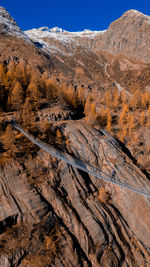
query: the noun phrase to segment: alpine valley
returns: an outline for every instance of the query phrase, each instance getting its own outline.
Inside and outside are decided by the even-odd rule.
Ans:
[[[0,267],[44,267],[49,266],[68,267],[72,266],[97,267],[150,267],[150,127],[150,17],[135,10],[130,10],[126,12],[109,26],[107,30],[101,31],[84,30],[80,32],[69,32],[57,27],[51,28],[43,25],[38,29],[31,29],[23,32],[5,8],[0,7]],[[44,147],[48,145],[57,152],[59,157],[55,157],[33,143],[33,139],[43,141]],[[77,168],[60,159],[63,153],[81,164],[82,168]],[[88,166],[99,169],[102,175],[101,179],[84,170]],[[29,141],[23,133],[24,130],[33,135]],[[106,181],[103,176],[109,177],[110,181]],[[23,132],[18,131],[19,127],[23,127]],[[16,122],[21,126],[15,128]],[[127,188],[119,186],[125,184]]]

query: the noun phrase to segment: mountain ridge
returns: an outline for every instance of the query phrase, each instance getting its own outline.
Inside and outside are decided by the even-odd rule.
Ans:
[[[24,31],[25,32],[32,31],[33,29],[35,30],[39,30],[52,32],[60,34],[60,33],[64,33],[66,32],[72,34],[70,33],[75,33],[75,34],[87,32],[88,33],[95,33],[93,32],[100,33],[106,31],[106,29],[104,30],[97,30],[85,29],[78,31],[79,30],[75,31],[72,31],[66,30],[58,26],[56,26],[52,28],[51,28],[47,26],[42,26],[38,28],[29,29]],[[149,22],[150,20],[150,16],[143,13],[137,10],[131,9],[126,11],[122,14],[122,16],[120,17],[124,17],[124,20],[128,15],[132,16],[137,17],[143,18],[142,17],[148,20]],[[111,25],[110,23],[109,27]],[[119,19],[115,20],[116,21]]]
[[[150,39],[149,35],[150,25],[150,17],[138,11],[134,10],[127,10],[121,17],[115,21],[111,23],[107,30],[101,31],[93,31],[69,32],[62,29],[58,32],[56,26],[56,31],[52,31],[47,27],[50,30],[46,33],[42,34],[42,28],[25,31],[25,33],[29,35],[30,38],[37,41],[42,42],[42,37],[45,44],[45,39],[52,38],[56,39],[57,41],[64,42],[64,46],[72,42],[90,49],[97,54],[99,50],[100,51],[105,51],[113,54],[114,55],[118,55],[121,53],[127,56],[132,56],[132,60],[138,60],[142,61],[146,63],[150,62],[149,49]],[[146,51],[143,55],[143,48]],[[141,30],[143,34],[141,36]],[[140,53],[142,49],[142,54]]]

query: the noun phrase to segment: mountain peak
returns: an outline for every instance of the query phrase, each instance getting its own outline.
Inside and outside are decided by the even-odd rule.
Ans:
[[[0,34],[7,34],[16,36],[16,37],[25,39],[29,41],[29,40],[28,36],[24,34],[22,30],[20,29],[15,21],[11,16],[6,9],[1,6],[0,7]]]
[[[125,16],[129,17],[135,17],[139,19],[143,18],[142,19],[150,20],[150,16],[146,15],[139,11],[132,9],[127,11],[123,14],[123,19]]]
[[[134,9],[129,9],[131,10],[127,10],[124,14],[130,14],[128,15],[136,14],[134,15],[143,14],[142,12],[141,14],[141,12]]]
[[[10,23],[16,27],[17,27],[17,23],[15,21],[10,15],[6,9],[1,6],[0,7],[0,23],[10,24],[8,23]]]
[[[61,28],[57,27],[52,27],[54,28],[49,29],[50,32],[59,33],[65,32],[66,31]]]
[[[61,28],[57,27],[57,26],[50,29],[50,28],[46,26],[44,27],[40,27],[38,30],[45,32],[58,33],[60,33],[67,32]]]

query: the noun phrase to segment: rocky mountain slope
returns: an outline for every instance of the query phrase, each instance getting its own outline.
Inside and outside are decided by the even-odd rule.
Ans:
[[[145,63],[150,63],[149,47],[150,41],[149,30],[150,32],[150,17],[143,14],[135,10],[129,10],[122,15],[122,17],[111,23],[108,30],[100,31],[94,31],[86,30],[82,32],[68,32],[58,28],[50,29],[48,27],[44,27],[37,29],[29,30],[25,32],[31,39],[40,44],[51,53],[65,53],[65,49],[70,55],[74,53],[74,49],[79,46],[82,46],[91,50],[97,54],[101,51],[107,52],[113,55],[123,55],[131,58],[131,59]]]
[[[25,34],[21,31],[9,14],[5,9],[1,8],[1,34],[0,57],[1,61],[6,60],[8,62],[12,59],[17,61],[24,60],[43,71],[45,70],[51,75],[56,77],[61,81],[78,87],[82,85],[83,86],[90,89],[92,88],[98,90],[101,88],[106,88],[115,87],[117,83],[128,90],[128,83],[126,86],[125,81],[131,82],[132,77],[138,79],[137,75],[141,70],[144,74],[150,66],[142,63],[149,63],[149,36],[147,36],[149,31],[149,17],[133,10],[127,12],[119,19],[111,24],[107,30],[102,32],[86,30],[81,32],[70,33],[58,28],[50,29],[47,27],[26,31]],[[123,70],[129,72],[129,74],[122,78],[121,85],[118,77],[123,76],[122,69],[123,65]],[[126,45],[122,45],[124,36],[126,36]],[[115,72],[113,72],[113,78],[111,68],[115,65]],[[142,22],[142,27],[137,26]],[[113,37],[116,43],[114,47]],[[133,35],[136,31],[136,37]],[[120,66],[120,57],[122,58]],[[32,42],[28,40],[31,38]],[[145,84],[148,85],[149,81]]]
[[[137,162],[133,155],[148,158],[149,148],[149,137],[150,127],[148,122],[150,113],[149,106],[150,71],[149,52],[149,18],[141,13],[133,10],[127,12],[119,19],[111,24],[105,32],[92,32],[87,30],[79,33],[69,33],[58,28],[51,29],[44,27],[23,33],[5,9],[0,7],[0,74],[1,83],[0,100],[0,246],[0,267],[18,266],[22,267],[71,266],[83,266],[150,267],[150,197],[145,197],[101,180],[67,164],[51,156],[34,145],[10,125],[13,118],[17,118],[33,135],[57,148],[92,164],[110,175],[112,170],[116,170],[116,178],[123,182],[127,182],[144,190],[150,191],[150,186],[147,163],[146,169],[142,168]],[[125,139],[121,142],[102,129],[102,116],[99,123],[90,126],[91,121],[84,117],[91,110],[94,115],[98,108],[106,109],[114,129],[113,135],[122,127],[126,130],[130,129],[129,144]],[[89,92],[94,100],[90,106],[87,101]],[[60,86],[64,83],[71,87],[67,90]],[[141,136],[134,139],[130,139],[135,132]],[[125,145],[125,141],[132,150],[133,156]],[[137,114],[136,121],[129,115]],[[146,117],[138,117],[143,111]],[[84,98],[79,98],[79,93],[84,94]],[[50,81],[54,76],[56,84]],[[122,108],[124,112],[121,118]],[[140,96],[142,100],[138,102]]]
[[[109,28],[108,28],[107,32],[105,32],[102,38],[97,38],[95,46],[93,48],[95,51],[100,50],[106,51],[115,55],[119,55],[121,54],[131,58],[134,60],[147,63],[150,63],[149,47],[150,41],[149,30],[150,32],[150,17],[143,14],[142,13],[135,10],[129,10],[122,15],[122,17],[110,24]]]
[[[42,27],[38,29],[29,30],[25,32],[41,50],[45,51],[53,58],[54,54],[56,59],[57,57],[56,70],[57,75],[63,72],[63,76],[65,80],[69,79],[74,85],[78,84],[86,86],[87,84],[98,89],[103,87],[108,88],[115,86],[119,84],[124,88],[129,89],[128,82],[131,83],[132,78],[134,79],[138,79],[138,73],[142,71],[145,73],[150,67],[149,63],[150,63],[149,53],[150,39],[149,35],[150,29],[150,17],[143,14],[135,10],[129,10],[122,15],[122,17],[110,24],[108,30],[100,31],[93,31],[87,30],[80,32],[68,32],[57,27],[53,29],[49,29],[48,27]],[[149,80],[146,79],[146,86],[149,85]],[[126,77],[121,77],[125,74],[125,70],[127,73]],[[115,71],[111,70],[113,69],[115,64]],[[138,81],[134,80],[134,84]]]
[[[150,210],[149,199],[105,182],[72,167],[50,156],[45,152],[38,150],[31,158],[31,154],[23,154],[5,165],[1,170],[1,207],[0,211],[1,219],[1,247],[5,245],[1,253],[1,262],[2,266],[10,266],[3,263],[8,261],[14,266],[32,266],[31,256],[36,267],[36,260],[35,253],[39,254],[39,260],[43,259],[38,243],[33,245],[33,235],[30,231],[22,236],[12,236],[12,242],[16,242],[19,237],[21,242],[14,247],[7,245],[7,239],[11,238],[12,233],[6,232],[17,224],[19,228],[22,224],[30,226],[31,231],[36,233],[36,238],[40,238],[36,228],[38,224],[47,224],[52,229],[57,221],[59,234],[59,242],[56,255],[52,259],[51,266],[112,266],[115,262],[115,266],[149,266],[150,247],[149,226],[149,214]],[[105,172],[109,174],[113,168],[116,170],[118,179],[128,179],[129,181],[141,179],[143,184],[147,184],[147,190],[149,187],[149,182],[147,178],[133,162],[116,140],[103,131],[99,131],[79,122],[70,121],[65,123],[61,122],[49,125],[54,130],[59,128],[63,137],[67,142],[65,149],[82,159],[97,165]],[[17,138],[18,132],[14,130],[14,134],[21,151],[22,149],[20,141],[21,136]],[[50,235],[42,230],[43,242]],[[43,246],[42,240],[37,241],[42,245]],[[45,254],[46,249],[42,248]],[[50,250],[51,244],[48,245]],[[26,246],[23,245],[25,241]]]
[[[36,68],[42,69],[46,68],[51,69],[53,65],[53,64],[48,55],[43,52],[38,50],[27,35],[18,27],[16,22],[14,20],[6,10],[5,8],[1,7],[0,8],[0,61],[3,62],[3,61],[10,62],[12,59],[16,62],[23,61],[30,62],[30,64]]]
[[[10,15],[5,8],[1,7],[0,8],[0,30],[2,35],[8,34],[13,36],[15,35],[19,38],[23,39],[29,42],[30,42],[30,40],[28,36],[23,33],[24,32],[20,29],[15,21]]]

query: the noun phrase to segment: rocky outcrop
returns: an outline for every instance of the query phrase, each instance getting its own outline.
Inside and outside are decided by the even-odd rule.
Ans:
[[[150,204],[149,199],[111,184],[103,181],[70,166],[52,157],[44,151],[40,150],[36,153],[29,155],[21,155],[17,163],[10,162],[1,171],[1,176],[3,177],[1,203],[10,203],[0,208],[1,222],[7,221],[10,217],[14,218],[13,223],[8,225],[11,229],[14,224],[19,226],[20,221],[27,221],[26,224],[29,225],[31,230],[34,223],[38,224],[39,217],[38,212],[40,209],[40,218],[41,222],[50,211],[53,216],[54,220],[59,226],[59,248],[50,266],[110,266],[114,264],[117,266],[143,266],[148,267],[150,263],[149,259],[150,255],[149,231],[150,227],[149,220]],[[145,190],[150,188],[148,179],[136,165],[130,155],[129,151],[104,131],[100,131],[92,128],[83,123],[72,121],[68,122],[56,122],[50,127],[59,129],[62,135],[62,148],[79,158],[87,161],[98,166],[106,173],[110,174],[113,168],[116,170],[116,179],[123,181],[127,181],[134,185],[138,185]],[[2,253],[1,261],[7,266],[14,261],[13,266],[24,266],[28,262],[28,266],[32,266],[28,255],[29,251],[34,258],[33,250],[38,252],[37,243],[32,250],[28,249],[19,252],[19,247],[15,258],[15,252],[13,252],[13,258],[6,253],[10,263],[6,264],[7,260]],[[3,232],[0,237],[1,243],[6,229],[3,227]],[[30,248],[32,237],[27,242],[27,247]],[[47,221],[47,226],[51,223]],[[43,226],[40,228],[42,233]],[[30,188],[32,184],[33,189]],[[18,215],[16,218],[14,214]]]
[[[150,63],[149,47],[150,45],[150,34],[149,36],[150,28],[150,17],[143,14],[135,10],[129,10],[122,15],[122,17],[111,23],[107,31],[102,35],[96,37],[95,42],[92,48],[95,52],[99,50],[106,51],[114,55],[120,55],[120,54],[141,62]]]
[[[38,120],[43,121],[59,121],[73,119],[71,118],[75,117],[75,114],[70,110],[66,107],[67,108],[60,106],[62,105],[56,105],[52,107],[48,107],[43,109],[37,113]]]

